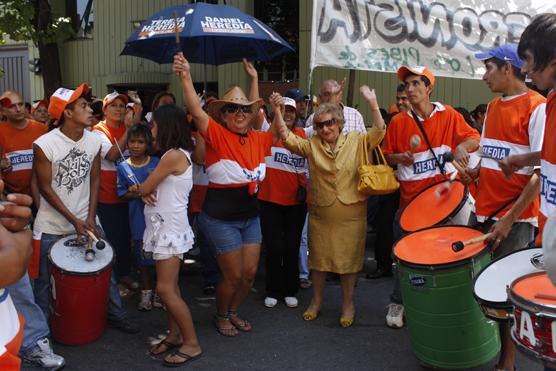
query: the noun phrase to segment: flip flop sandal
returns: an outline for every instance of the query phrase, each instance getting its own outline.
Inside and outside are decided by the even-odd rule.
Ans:
[[[189,363],[201,357],[202,353],[199,354],[195,356],[193,356],[183,353],[179,351],[175,351],[175,352],[170,355],[173,356],[178,356],[178,357],[183,359],[183,361],[181,362],[168,362],[165,358],[163,361],[163,365],[166,367],[180,367],[187,363]]]
[[[176,348],[178,348],[183,344],[175,344],[168,341],[164,339],[159,343],[153,346],[149,351],[149,353],[153,356],[157,356],[164,353]],[[158,350],[161,346],[165,346],[167,348],[163,351],[157,352],[156,353],[152,350]]]
[[[218,322],[220,320],[230,320],[229,316],[225,316],[215,315],[213,321],[213,323],[219,334],[226,337],[234,337],[238,335],[237,329],[233,324],[228,327],[220,326]]]
[[[239,330],[244,332],[248,332],[252,331],[252,326],[248,320],[240,318],[237,313],[237,312],[233,311],[229,311],[228,315],[231,323],[235,327]],[[232,316],[238,319],[235,321],[232,320]]]

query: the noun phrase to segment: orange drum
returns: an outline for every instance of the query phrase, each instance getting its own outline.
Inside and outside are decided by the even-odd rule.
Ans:
[[[527,354],[551,363],[556,363],[556,289],[544,271],[523,276],[513,282],[509,290],[509,298],[514,306],[514,324],[511,331],[512,338],[520,350]]]
[[[447,181],[443,181],[432,185],[417,194],[406,206],[401,213],[400,220],[400,226],[405,234],[429,227],[441,225],[467,225],[469,220],[470,215],[474,208],[474,200],[470,195],[466,186],[459,181],[455,180],[449,185],[449,189],[445,189]]]

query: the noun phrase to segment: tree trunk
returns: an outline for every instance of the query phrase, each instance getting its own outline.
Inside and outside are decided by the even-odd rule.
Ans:
[[[49,98],[55,90],[61,86],[62,81],[59,56],[58,45],[54,42],[46,43],[39,40],[38,45],[39,51],[39,55],[44,86],[44,94],[46,98]],[[34,0],[35,12],[35,17],[33,20],[36,32],[43,35],[48,29],[52,17],[50,4],[49,4],[48,0]]]

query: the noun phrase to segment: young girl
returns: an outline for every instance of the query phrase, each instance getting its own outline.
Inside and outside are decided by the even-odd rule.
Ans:
[[[173,348],[178,348],[175,352],[165,357],[164,364],[168,366],[177,366],[199,357],[202,353],[195,331],[190,311],[182,297],[178,283],[178,277],[183,255],[193,247],[193,233],[187,218],[188,197],[192,187],[192,171],[190,154],[194,147],[189,126],[184,124],[187,116],[183,110],[173,105],[159,107],[153,114],[153,123],[152,132],[158,149],[163,154],[159,164],[145,182],[138,187],[139,193],[146,205],[144,210],[146,227],[143,239],[143,251],[152,253],[155,261],[157,278],[157,291],[167,308],[170,330],[168,336],[161,342],[150,349],[151,354],[156,355],[163,353]]]
[[[151,151],[153,143],[153,138],[150,129],[145,125],[138,124],[128,129],[126,141],[130,156],[126,161],[119,164],[117,168],[117,193],[120,198],[129,201],[129,221],[133,243],[133,248],[140,271],[142,288],[141,295],[141,299],[138,305],[138,310],[143,311],[148,311],[152,309],[153,294],[152,290],[151,273],[154,263],[153,259],[145,256],[142,252],[143,234],[145,229],[144,204],[138,191],[138,184],[143,183],[153,171],[160,161],[159,157],[149,155]]]

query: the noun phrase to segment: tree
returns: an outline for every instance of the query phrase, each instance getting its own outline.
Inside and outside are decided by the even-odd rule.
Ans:
[[[38,47],[44,86],[44,95],[48,97],[61,85],[61,73],[57,41],[69,38],[74,34],[70,18],[58,17],[53,14],[49,0],[2,0],[0,7],[0,43],[5,43],[6,38],[16,41],[31,41]]]

